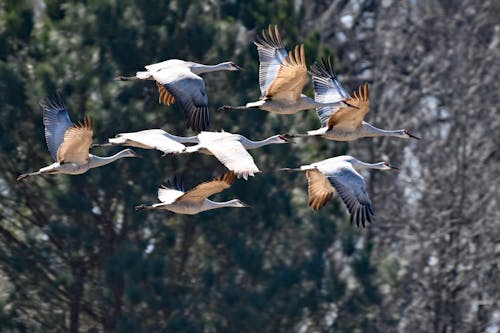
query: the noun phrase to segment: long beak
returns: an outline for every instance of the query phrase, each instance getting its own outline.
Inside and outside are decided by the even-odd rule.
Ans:
[[[143,158],[143,156],[134,152],[134,157],[139,158]]]
[[[297,143],[294,141],[294,137],[290,135],[286,134],[282,135],[281,134],[281,138],[287,142],[293,144]]]
[[[415,139],[420,140],[420,137],[418,137],[410,133],[406,130],[405,129],[405,133],[411,138]]]
[[[393,170],[398,170],[399,172],[400,168],[396,167],[391,165],[390,168]]]

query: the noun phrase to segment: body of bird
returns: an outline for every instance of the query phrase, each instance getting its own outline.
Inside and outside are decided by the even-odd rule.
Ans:
[[[154,149],[162,151],[164,155],[183,152],[185,148],[184,143],[199,143],[197,136],[186,137],[176,136],[169,133],[161,129],[149,129],[136,132],[122,133],[117,134],[115,138],[108,139],[108,143],[102,144],[97,144],[92,146],[100,146],[98,147],[106,146],[119,145],[135,147],[146,149]]]
[[[305,134],[291,135],[293,137],[320,136],[330,140],[341,141],[350,141],[365,137],[390,136],[402,138],[419,138],[409,133],[406,129],[394,130],[384,130],[376,127],[364,121],[364,117],[369,111],[369,96],[368,85],[366,84],[355,91],[353,98],[348,94],[338,81],[333,68],[331,58],[328,58],[328,62],[323,59],[321,63],[315,63],[311,68],[315,92],[315,101],[323,103],[333,102],[333,105],[322,106],[317,108],[317,114],[321,123],[322,127],[316,130],[309,131]]]
[[[324,104],[316,102],[315,100],[301,93],[301,99],[292,101],[282,99],[278,99],[268,98],[262,99],[256,102],[247,103],[244,109],[249,109],[256,108],[264,110],[273,113],[287,115],[294,114],[300,111],[306,110],[318,107],[324,106]]]
[[[371,223],[374,219],[374,212],[367,193],[364,179],[357,171],[364,169],[376,169],[383,170],[398,169],[385,162],[381,162],[372,164],[362,162],[350,156],[345,155],[327,159],[307,165],[304,165],[297,169],[284,168],[283,171],[305,171],[307,176],[308,182],[309,205],[316,210],[322,208],[333,196],[336,191],[348,209],[350,214],[351,224],[354,220],[357,226],[365,226],[367,222]]]
[[[260,141],[253,141],[241,135],[225,132],[201,132],[198,137],[200,143],[186,148],[182,153],[191,153],[198,152],[213,155],[230,170],[234,172],[238,178],[241,177],[248,180],[248,176],[254,176],[254,174],[260,172],[252,157],[247,151],[247,149],[253,149],[272,144],[278,144],[289,142],[283,135],[276,135]]]
[[[327,127],[323,127],[319,129],[315,130],[307,131],[307,135],[291,135],[294,136],[320,136],[330,140],[339,141],[352,141],[361,138],[368,137],[389,136],[403,138],[417,138],[404,129],[398,130],[383,130],[376,127],[364,121],[363,120],[361,125],[353,129],[348,129],[340,127],[334,127],[330,129]]]
[[[32,176],[43,174],[56,174],[60,173],[65,174],[75,175],[84,173],[90,169],[102,166],[124,157],[140,157],[133,150],[129,149],[123,150],[112,156],[106,157],[101,157],[90,154],[89,149],[91,145],[93,132],[92,127],[92,120],[86,117],[83,123],[72,124],[61,96],[57,95],[52,98],[46,98],[40,104],[43,110],[43,120],[45,128],[45,136],[48,148],[56,162],[37,171],[20,175],[17,179],[20,180]]]
[[[300,111],[333,104],[334,103],[322,103],[310,98],[302,93],[302,89],[307,82],[307,70],[304,45],[296,46],[293,52],[287,52],[280,36],[277,26],[269,26],[267,31],[262,31],[262,36],[255,42],[259,56],[259,82],[261,93],[261,98],[255,102],[248,103],[244,106],[222,106],[219,110],[246,109],[253,109],[257,108],[270,112],[280,114],[293,114]]]
[[[207,130],[209,125],[208,98],[204,81],[199,75],[204,73],[223,70],[234,71],[240,68],[232,62],[225,62],[215,65],[207,65],[176,59],[171,59],[165,61],[145,66],[146,71],[138,71],[134,77],[119,77],[119,79],[125,81],[134,79],[149,80],[155,80],[159,91],[159,102],[168,106],[177,102],[184,111],[187,121],[187,126],[196,131]]]
[[[152,209],[166,210],[180,214],[194,215],[204,211],[226,207],[235,207],[242,208],[248,206],[239,200],[235,199],[223,202],[216,202],[209,199],[207,197],[230,187],[234,182],[237,176],[232,172],[227,172],[219,178],[200,184],[191,190],[185,193],[182,181],[178,184],[175,179],[173,185],[169,184],[158,189],[158,199],[162,202],[148,206],[143,204],[136,206],[136,211],[141,210],[154,210]]]

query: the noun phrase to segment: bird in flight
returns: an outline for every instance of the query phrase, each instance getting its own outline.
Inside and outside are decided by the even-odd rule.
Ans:
[[[54,96],[46,98],[40,102],[43,112],[43,123],[45,127],[45,136],[48,149],[50,153],[56,162],[37,171],[20,175],[16,180],[21,180],[27,177],[43,174],[55,174],[59,173],[75,175],[84,173],[90,169],[102,166],[124,157],[141,157],[131,149],[125,149],[112,156],[106,157],[100,157],[89,153],[89,149],[92,143],[93,130],[92,127],[92,118],[86,117],[83,122],[75,124],[72,123],[61,95],[56,93]]]

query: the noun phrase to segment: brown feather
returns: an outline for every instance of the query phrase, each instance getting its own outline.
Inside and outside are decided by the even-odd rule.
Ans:
[[[231,171],[230,171],[217,178],[207,182],[202,183],[198,185],[194,188],[187,192],[177,199],[177,201],[192,201],[197,202],[205,200],[208,197],[212,195],[220,192],[228,188],[233,184],[236,179],[236,175]]]
[[[159,102],[160,104],[164,104],[168,106],[173,104],[175,103],[175,99],[173,95],[171,95],[169,91],[161,84],[157,82],[156,83],[158,88],[159,94]]]
[[[316,169],[311,170],[307,170],[306,174],[308,181],[308,186],[309,204],[314,210],[318,210],[324,206],[333,196],[335,190],[328,180],[321,172]]]
[[[269,87],[267,92],[266,97],[271,97],[275,100],[279,99],[283,99],[289,102],[295,102],[300,99],[303,87],[307,82],[307,71],[304,47],[304,44],[295,47],[294,52],[289,51],[289,60],[287,59],[281,66],[274,80]]]
[[[67,129],[64,135],[64,139],[59,148],[57,154],[57,161],[62,164],[65,163],[74,163],[83,164],[89,161],[89,149],[92,143],[93,129],[93,123],[91,117],[85,117],[83,122],[78,122]]]
[[[361,126],[365,116],[369,111],[369,96],[368,85],[366,82],[364,85],[359,87],[358,91],[354,91],[353,96],[348,99],[345,99],[344,102],[351,106],[342,106],[334,113],[330,117],[328,121],[328,130],[336,128],[347,130],[355,130]]]

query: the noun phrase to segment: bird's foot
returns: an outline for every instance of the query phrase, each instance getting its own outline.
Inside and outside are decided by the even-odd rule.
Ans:
[[[148,207],[144,204],[139,205],[135,206],[135,211],[139,211],[144,210]]]
[[[226,111],[233,110],[233,107],[225,105],[220,107],[219,106],[218,111],[222,111],[222,112]]]

